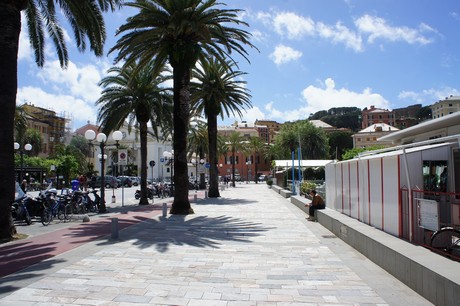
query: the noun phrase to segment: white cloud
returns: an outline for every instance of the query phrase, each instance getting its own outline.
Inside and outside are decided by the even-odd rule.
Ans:
[[[263,42],[267,40],[266,38],[266,34],[265,34],[258,30],[255,30],[251,32],[252,36],[253,39],[258,42]]]
[[[339,22],[333,27],[329,26],[323,23],[318,23],[317,30],[321,37],[331,39],[335,43],[344,43],[346,47],[353,49],[355,51],[359,52],[363,50],[362,43],[362,38],[357,34],[353,32]]]
[[[40,70],[37,75],[43,83],[49,85],[53,84],[53,89],[59,94],[67,94],[69,93],[76,97],[80,97],[86,101],[90,101],[93,103],[99,98],[101,90],[97,84],[105,74],[105,65],[100,64],[102,67],[90,64],[79,67],[74,62],[69,62],[68,66],[65,70],[60,67],[59,61],[46,62],[44,68]]]
[[[299,40],[307,36],[312,37],[318,37],[329,40],[333,43],[343,43],[346,47],[358,52],[364,51],[363,42],[365,36],[368,43],[373,43],[377,40],[389,41],[394,42],[398,41],[405,42],[409,44],[418,44],[425,45],[433,42],[433,39],[426,35],[428,33],[437,33],[437,31],[427,24],[422,23],[416,28],[412,28],[405,26],[392,26],[384,19],[376,16],[364,15],[354,20],[354,29],[351,29],[339,21],[332,25],[316,21],[309,17],[305,17],[292,12],[273,12],[269,13],[263,12],[258,12],[256,19],[260,21],[266,26],[272,29],[283,38],[294,40]]]
[[[305,88],[301,93],[300,108],[286,110],[282,102],[277,102],[271,101],[265,104],[263,111],[256,107],[250,110],[243,118],[249,122],[253,122],[257,119],[266,119],[275,120],[282,122],[300,120],[308,118],[310,115],[322,110],[327,110],[334,107],[357,107],[362,109],[373,105],[379,108],[389,109],[389,102],[379,94],[375,93],[368,87],[361,92],[355,92],[345,88],[337,89],[334,80],[328,77],[324,82],[320,82],[320,86],[315,86],[311,85]]]
[[[277,47],[276,45],[274,52],[270,54],[270,59],[272,59],[276,65],[279,65],[287,63],[291,61],[294,61],[298,59],[302,56],[302,52],[296,50],[290,47],[282,45],[278,45]]]
[[[402,100],[411,100],[415,102],[423,104],[430,105],[440,100],[442,100],[451,95],[456,96],[460,96],[460,90],[455,88],[447,87],[436,89],[425,89],[420,92],[408,91],[404,91],[399,94],[398,98]]]
[[[316,87],[312,85],[305,88],[302,92],[302,96],[307,105],[309,112],[314,113],[321,110],[327,110],[334,107],[346,107],[353,106],[361,108],[368,107],[372,105],[377,107],[386,109],[389,108],[389,102],[379,94],[373,93],[371,89],[367,88],[360,92],[351,91],[345,88],[337,89],[334,80],[328,77],[320,87]]]
[[[305,35],[313,35],[315,30],[315,25],[314,21],[310,18],[306,18],[295,14],[290,12],[283,12],[285,13],[280,13],[275,16],[273,22],[275,30],[277,33],[284,36],[285,34],[290,39],[301,39]]]
[[[389,26],[384,18],[380,18],[375,16],[365,15],[355,20],[355,24],[359,31],[362,33],[368,34],[368,42],[371,43],[378,39],[383,39],[389,41],[403,41],[412,44],[416,44],[416,43],[424,45],[432,42],[432,40],[422,35],[422,32],[429,30],[434,31],[432,28],[427,25],[422,23],[418,29],[415,29],[404,26],[400,27]]]
[[[21,30],[19,38],[18,60],[33,60],[32,56],[32,50],[31,46],[29,42],[29,38],[27,29],[26,24],[25,22],[22,22],[21,26]],[[22,20],[26,20],[24,18],[24,13],[21,13],[21,16]]]
[[[70,95],[62,94],[57,94],[46,92],[40,88],[34,87],[23,87],[18,89],[17,100],[21,104],[25,102],[30,103],[36,106],[41,107],[55,111],[59,116],[67,117],[71,114],[74,120],[78,122],[85,122],[89,119],[92,123],[96,123],[97,111],[93,103],[90,103],[81,99],[76,98]]]

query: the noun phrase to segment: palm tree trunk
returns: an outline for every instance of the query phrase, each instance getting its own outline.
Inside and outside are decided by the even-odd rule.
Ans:
[[[232,149],[232,187],[235,187],[236,186],[235,181],[235,149]]]
[[[147,176],[147,122],[139,122],[140,134],[140,142],[141,164],[141,170],[140,172],[141,176],[141,180],[140,185],[141,195],[139,205],[148,205]]]
[[[187,148],[187,136],[190,112],[189,113],[190,95],[190,84],[191,70],[188,66],[177,64],[179,65],[173,65],[174,93],[173,119],[174,127],[173,144],[174,154],[173,159],[174,175],[173,179],[174,187],[174,198],[170,214],[189,214],[194,213],[189,200],[188,177]]]
[[[217,116],[208,116],[208,130],[209,152],[210,171],[209,186],[209,197],[213,198],[220,197],[218,182],[218,178],[217,163],[218,162],[217,155]]]
[[[17,60],[19,41],[19,36],[21,28],[21,18],[19,4],[13,1],[0,1],[0,100],[2,104],[2,112],[0,112],[0,147],[1,145],[0,155],[0,240],[9,240],[16,231],[11,218],[10,209],[10,203],[14,200],[15,186],[14,157],[14,119],[16,103],[17,83]]]
[[[257,159],[258,155],[253,156],[255,157],[254,160],[255,167],[254,172],[255,170],[254,176],[254,180],[257,185],[258,183],[258,166]]]

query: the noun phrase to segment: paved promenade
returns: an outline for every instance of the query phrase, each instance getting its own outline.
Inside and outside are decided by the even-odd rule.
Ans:
[[[337,238],[317,223],[307,221],[303,212],[263,184],[238,184],[236,188],[222,190],[220,199],[199,199],[193,206],[195,214],[186,216],[168,215],[165,219],[161,215],[161,209],[134,211],[119,215],[120,219],[129,217],[120,231],[118,239],[113,239],[108,235],[86,239],[81,229],[67,228],[67,236],[80,238],[72,241],[75,246],[32,266],[0,278],[0,305],[220,305],[431,305],[430,303]],[[97,231],[99,220],[81,225]],[[21,256],[21,251],[17,249],[11,256]]]

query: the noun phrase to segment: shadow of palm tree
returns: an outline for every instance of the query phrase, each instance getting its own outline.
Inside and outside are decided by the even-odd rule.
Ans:
[[[247,205],[256,203],[257,202],[253,201],[243,198],[229,198],[221,197],[219,198],[213,198],[201,199],[197,202],[193,204],[198,205]]]
[[[230,241],[242,243],[251,243],[251,237],[258,236],[272,228],[262,226],[260,223],[256,223],[228,216],[220,216],[216,217],[202,216],[193,217],[193,215],[186,216],[176,215],[172,215],[167,218],[160,218],[160,221],[150,219],[145,221],[141,230],[137,230],[130,240],[134,239],[134,245],[144,249],[153,246],[160,252],[167,252],[170,245],[186,245],[198,247],[205,247],[218,248],[226,241]]]
[[[26,281],[31,280],[29,279],[40,277],[46,275],[47,271],[54,266],[66,261],[63,259],[51,259],[44,261],[40,260],[48,259],[44,257],[39,259],[40,261],[38,264],[28,267],[27,270],[21,271],[17,273],[10,274],[1,278],[0,293],[0,297],[4,296],[21,288],[21,286],[18,282],[25,280]],[[8,264],[14,265],[15,263],[13,262]]]

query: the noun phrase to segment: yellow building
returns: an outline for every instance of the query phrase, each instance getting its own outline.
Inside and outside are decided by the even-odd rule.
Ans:
[[[39,131],[42,139],[42,144],[41,151],[39,154],[40,157],[46,157],[54,153],[55,147],[57,144],[66,142],[66,123],[70,120],[57,115],[55,111],[35,106],[32,104],[24,104],[24,109],[28,116],[28,127]]]

